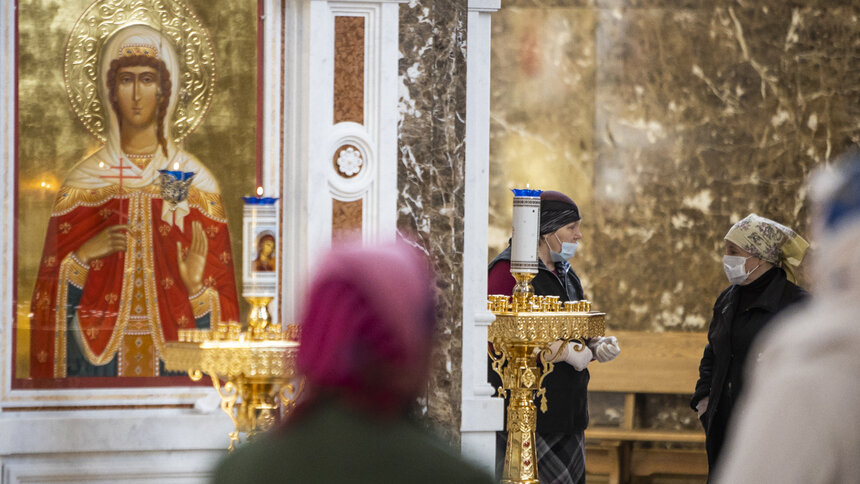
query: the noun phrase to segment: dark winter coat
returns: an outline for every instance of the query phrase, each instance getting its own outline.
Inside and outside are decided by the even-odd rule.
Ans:
[[[755,338],[770,322],[777,313],[788,306],[805,298],[809,293],[787,280],[785,272],[780,268],[774,268],[760,277],[769,279],[758,295],[738,310],[739,303],[743,296],[744,286],[732,285],[720,294],[714,305],[713,316],[708,332],[708,343],[705,347],[699,368],[699,377],[691,403],[693,410],[702,398],[709,397],[707,409],[701,420],[706,432],[706,443],[709,465],[712,469],[722,447],[734,403],[740,394],[745,366],[755,362],[756,356],[747,354]]]

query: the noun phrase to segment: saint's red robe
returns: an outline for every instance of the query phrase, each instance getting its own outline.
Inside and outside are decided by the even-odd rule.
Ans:
[[[93,190],[62,187],[50,220],[32,303],[30,363],[31,379],[65,377],[65,346],[68,336],[67,322],[76,314],[80,330],[79,344],[92,365],[105,364],[114,358],[133,306],[131,299],[133,265],[130,257],[142,257],[144,272],[143,281],[155,348],[161,356],[164,342],[177,340],[178,330],[195,328],[195,320],[208,314],[210,321],[238,321],[238,303],[229,232],[220,195],[203,192],[192,187],[188,200],[188,213],[181,222],[182,228],[161,218],[163,202],[155,185],[127,191],[121,196],[115,186]],[[177,241],[186,251],[190,244],[195,220],[200,222],[209,241],[203,280],[206,294],[190,295],[180,277],[177,262]],[[140,223],[129,225],[127,250],[91,261],[87,269],[72,255],[83,243],[109,226],[129,223],[130,218]],[[81,289],[79,302],[73,307],[69,298],[70,286]]]

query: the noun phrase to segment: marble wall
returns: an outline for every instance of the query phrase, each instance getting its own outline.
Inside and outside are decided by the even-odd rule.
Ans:
[[[505,246],[510,233],[511,213],[510,187],[524,185],[567,192],[581,205],[584,238],[573,264],[596,308],[607,312],[608,329],[668,331],[706,331],[716,296],[728,285],[721,266],[723,236],[732,224],[751,212],[773,218],[808,236],[809,210],[804,183],[811,170],[836,158],[848,145],[860,143],[860,80],[860,5],[847,2],[766,0],[697,2],[682,0],[509,0],[493,18],[490,220],[490,258]],[[636,423],[645,429],[700,429],[685,395],[645,395]],[[624,406],[607,395],[590,394],[592,422],[611,426],[620,422]]]
[[[401,235],[413,241],[427,253],[437,274],[437,308],[439,325],[434,359],[425,407],[428,420],[454,442],[459,437],[461,384],[463,238],[465,139],[465,84],[466,0],[414,0],[400,6],[400,100],[398,190],[398,230]]]
[[[596,307],[607,312],[609,328],[698,331],[707,328],[714,299],[727,284],[720,261],[723,235],[734,222],[751,212],[778,220],[806,235],[808,222],[805,181],[810,170],[833,159],[850,144],[860,142],[860,106],[856,102],[860,81],[860,6],[845,2],[764,0],[756,2],[725,1],[621,0],[566,1],[510,0],[493,18],[490,257],[503,247],[509,235],[511,195],[506,189],[516,184],[567,192],[581,205],[584,241],[573,263]]]

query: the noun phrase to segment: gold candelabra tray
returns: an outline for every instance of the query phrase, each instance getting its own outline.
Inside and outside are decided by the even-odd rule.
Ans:
[[[562,303],[557,296],[533,296],[530,303],[518,304],[516,300],[504,295],[493,295],[488,298],[488,309],[497,317],[489,328],[488,337],[491,343],[497,340],[508,342],[527,342],[542,345],[548,344],[556,340],[583,340],[605,334],[605,313],[592,311],[590,301],[570,301]]]
[[[592,311],[590,301],[571,301],[562,303],[556,296],[534,296],[529,288],[512,296],[494,295],[488,297],[488,308],[497,317],[488,329],[488,339],[492,346],[490,353],[492,369],[501,376],[502,386],[497,390],[500,396],[508,398],[507,421],[508,436],[502,484],[538,484],[536,445],[535,437],[537,410],[534,402],[535,398],[541,398],[541,410],[545,412],[548,408],[545,389],[541,388],[544,378],[554,369],[549,344],[555,341],[577,341],[574,351],[583,351],[587,339],[605,335],[605,313]],[[515,277],[519,276],[528,282],[528,275],[514,273]]]
[[[240,441],[239,434],[244,432],[249,440],[259,433],[270,429],[291,410],[303,387],[303,379],[297,386],[292,381],[297,378],[295,361],[298,351],[298,327],[291,325],[284,332],[277,323],[253,327],[243,332],[240,322],[220,322],[212,330],[180,330],[178,342],[168,342],[165,346],[165,368],[170,371],[186,371],[193,381],[199,381],[204,373],[210,376],[214,387],[221,399],[221,409],[233,420],[235,431],[230,434],[230,451]]]
[[[296,376],[295,361],[299,344],[297,340],[290,340],[286,334],[281,338],[275,339],[275,334],[267,334],[267,339],[255,339],[248,333],[243,332],[231,333],[224,339],[219,331],[195,330],[182,330],[179,334],[179,342],[167,342],[165,350],[165,368],[171,371],[188,371],[192,378],[194,372],[214,373],[222,377],[257,377],[289,380]]]

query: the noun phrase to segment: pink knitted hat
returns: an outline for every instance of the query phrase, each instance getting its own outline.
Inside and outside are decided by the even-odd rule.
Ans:
[[[435,318],[432,284],[426,259],[415,249],[402,242],[368,247],[341,245],[325,257],[310,286],[301,320],[301,343],[297,360],[298,369],[305,377],[311,397],[321,394],[335,395],[359,406],[385,413],[400,411],[421,393],[426,382]]]

